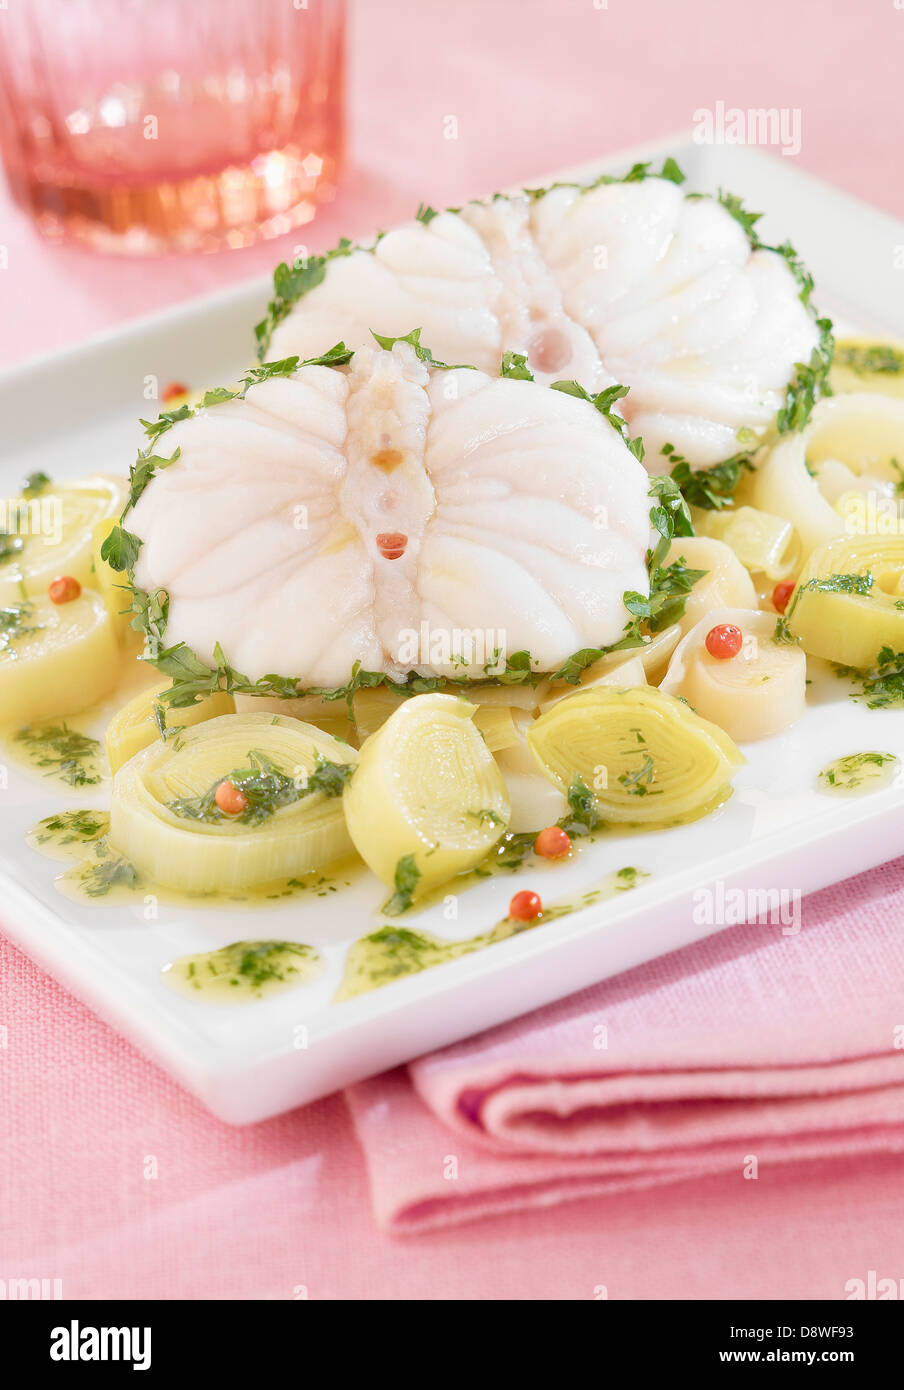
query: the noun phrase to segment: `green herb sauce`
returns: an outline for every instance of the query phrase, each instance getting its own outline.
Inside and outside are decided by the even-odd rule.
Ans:
[[[214,895],[194,895],[160,887],[142,879],[135,867],[108,843],[110,813],[89,809],[82,809],[57,813],[38,822],[28,833],[25,842],[48,858],[69,861],[71,866],[55,880],[56,886],[63,895],[78,901],[133,902],[152,892],[162,902],[185,906],[236,905],[258,907],[268,902],[294,898],[302,894],[326,898],[351,885],[353,876],[364,872],[363,866],[352,860],[338,862],[332,866],[333,874],[314,871],[304,876],[278,880],[246,889]]]
[[[843,755],[819,771],[817,780],[820,791],[841,795],[860,795],[878,790],[892,783],[899,767],[899,760],[894,754],[872,751]]]
[[[55,777],[73,789],[99,785],[105,777],[105,760],[102,746],[98,740],[70,727],[66,722],[33,728],[29,726],[12,734],[12,751],[20,756],[26,764],[41,771],[45,777]]]
[[[22,602],[0,607],[0,659],[7,662],[17,660],[19,655],[18,644],[24,639],[42,630],[42,626],[33,623],[34,607],[29,601]],[[17,544],[20,538],[10,537],[5,532],[0,537],[0,560],[9,559],[20,548]]]
[[[347,954],[344,977],[333,1002],[341,1002],[391,983],[395,980],[459,958],[533,928],[553,921],[635,888],[648,875],[646,871],[632,867],[626,867],[610,875],[597,886],[574,899],[550,903],[537,918],[527,921],[505,918],[487,932],[459,941],[445,940],[428,933],[394,925],[386,925],[355,942]]]
[[[180,957],[164,966],[163,981],[177,993],[219,1004],[243,1004],[310,982],[323,972],[323,961],[315,948],[304,943],[274,940],[251,940],[232,943],[220,949]]]
[[[27,843],[49,857],[69,860],[83,858],[94,843],[108,834],[110,817],[108,812],[83,809],[63,812],[45,818],[32,828],[27,837]]]
[[[75,863],[56,879],[56,884],[63,895],[76,900],[129,901],[142,886],[137,869],[130,862],[110,845],[105,834],[85,842],[85,852],[77,857]]]

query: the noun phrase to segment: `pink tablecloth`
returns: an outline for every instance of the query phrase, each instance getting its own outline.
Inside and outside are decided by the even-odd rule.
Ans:
[[[0,1277],[61,1277],[70,1296],[594,1298],[604,1285],[611,1297],[840,1297],[838,1252],[843,1249],[850,1278],[899,1274],[904,1204],[899,1157],[878,1154],[768,1169],[755,1183],[722,1174],[397,1240],[375,1227],[363,1160],[341,1097],[245,1131],[222,1126],[0,939],[0,1203]],[[439,4],[395,0],[391,7],[361,4],[355,17],[351,57],[353,145],[347,188],[307,238],[314,247],[394,220],[422,198],[438,204],[690,126],[694,112],[719,100],[742,107],[784,107],[801,110],[800,165],[900,215],[904,193],[896,176],[903,103],[899,78],[904,15],[890,0],[878,3],[765,0],[754,9],[722,0],[574,0]],[[278,243],[225,257],[128,264],[45,247],[9,202],[0,200],[0,237],[10,269],[0,275],[0,362],[11,362],[84,337],[136,313],[259,272],[286,252]],[[443,140],[443,117],[458,116],[459,140]]]

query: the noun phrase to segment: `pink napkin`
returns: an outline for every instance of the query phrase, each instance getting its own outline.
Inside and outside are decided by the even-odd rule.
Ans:
[[[803,900],[801,933],[783,936],[779,926],[750,924],[726,929],[723,933],[348,1091],[348,1101],[365,1154],[376,1218],[394,1232],[419,1230],[493,1213],[549,1205],[575,1196],[609,1193],[725,1171],[754,1182],[765,1165],[904,1149],[904,858]]]

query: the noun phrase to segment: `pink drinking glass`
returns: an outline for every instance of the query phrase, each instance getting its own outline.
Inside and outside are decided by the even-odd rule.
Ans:
[[[317,204],[334,196],[343,150],[343,80],[345,0],[0,0],[0,147],[12,192],[46,236],[125,255],[234,248],[286,233],[312,220]]]

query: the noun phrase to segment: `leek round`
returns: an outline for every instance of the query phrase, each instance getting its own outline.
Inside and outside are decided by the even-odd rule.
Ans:
[[[161,737],[160,716],[164,718],[166,731],[190,727],[209,719],[235,711],[235,702],[232,696],[224,692],[217,692],[201,698],[196,704],[184,707],[169,708],[160,704],[160,695],[170,687],[170,679],[162,679],[137,694],[113,715],[105,731],[104,737],[106,753],[111,772],[115,773],[129,759]]]
[[[541,772],[527,742],[527,733],[533,722],[533,716],[522,711],[516,711],[513,718],[518,742],[496,753],[496,761],[504,778],[510,802],[511,811],[508,829],[516,833],[534,832],[554,824],[568,814],[568,803],[562,791]]]
[[[85,589],[79,598],[57,606],[45,597],[19,601],[0,608],[0,716],[5,724],[23,724],[68,715],[89,708],[110,693],[119,678],[121,655],[107,609],[98,593]]]
[[[313,785],[313,777],[322,765],[354,766],[358,754],[352,748],[312,726],[287,716],[225,714],[181,731],[177,739],[156,742],[132,757],[114,776],[109,841],[149,882],[195,894],[234,891],[310,873],[351,852],[351,845],[342,810],[342,798]],[[302,793],[297,799],[279,806],[258,823],[243,821],[241,816],[205,820],[185,812],[186,803],[197,804],[221,782],[262,755]]]
[[[607,653],[582,671],[577,685],[545,678],[537,687],[535,703],[538,710],[544,712],[560,700],[581,689],[610,684],[627,687],[645,683],[656,684],[667,667],[669,659],[682,635],[680,626],[676,623],[660,631],[644,637],[641,645]]]
[[[410,698],[363,744],[356,773],[345,794],[344,804],[349,833],[359,854],[381,881],[398,889],[400,865],[408,866],[408,902],[453,876],[478,865],[509,824],[510,806],[503,777],[473,720],[475,707],[463,699],[447,694],[426,694]]]
[[[98,523],[119,513],[126,499],[127,485],[123,479],[98,474],[79,482],[63,485],[50,484],[34,497],[19,497],[6,503],[7,522],[5,529],[23,543],[0,566],[0,603],[14,602],[25,594],[43,597],[51,580],[59,576],[73,576],[83,587],[95,587],[93,568],[94,533]],[[128,607],[129,599],[120,591],[119,609]]]
[[[548,693],[544,693],[538,707],[542,714],[563,700],[569,698],[581,691],[599,686],[614,686],[624,688],[648,684],[643,661],[637,650],[628,650],[618,654],[622,659],[616,663],[609,663],[609,658],[605,657],[582,672],[581,684],[575,686],[559,683],[548,686]]]
[[[785,517],[777,516],[746,505],[718,511],[705,512],[696,522],[698,532],[722,541],[729,546],[747,571],[762,574],[774,582],[786,579],[797,571],[800,565],[800,542],[791,523]]]
[[[754,475],[753,498],[755,507],[790,520],[800,537],[804,557],[852,529],[849,518],[843,518],[832,502],[846,487],[859,481],[865,504],[872,492],[874,509],[887,510],[889,490],[901,479],[896,463],[904,459],[904,401],[861,392],[820,401],[804,431],[784,437],[769,453]]]
[[[728,608],[711,612],[686,635],[678,647],[659,689],[684,698],[705,718],[713,722],[738,742],[754,741],[778,733],[803,717],[806,700],[806,656],[796,643],[775,642],[776,615],[764,612]],[[705,638],[713,625],[731,623],[741,630],[744,640],[740,653],[729,659],[714,658],[706,649]]]
[[[494,753],[516,745],[520,739],[515,722],[515,714],[522,715],[524,711],[501,705],[477,705],[472,721],[482,736],[489,750]]]
[[[567,796],[577,779],[594,794],[603,821],[651,826],[688,822],[711,812],[731,794],[731,777],[745,759],[725,732],[690,709],[684,702],[651,686],[623,690],[600,686],[563,701],[537,719],[528,732],[528,743],[539,765]]]
[[[862,670],[873,665],[881,648],[888,647],[894,652],[904,651],[904,535],[890,536],[873,535],[864,537],[843,537],[813,552],[799,577],[786,617],[789,630],[800,639],[807,653]]]
[[[707,571],[695,584],[687,597],[684,613],[679,621],[681,633],[685,634],[713,608],[731,606],[752,608],[756,606],[756,592],[749,574],[731,547],[723,541],[708,537],[695,536],[673,540],[663,564],[667,566],[684,556],[690,568]]]

